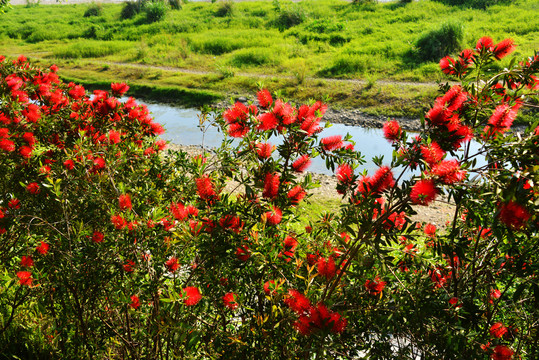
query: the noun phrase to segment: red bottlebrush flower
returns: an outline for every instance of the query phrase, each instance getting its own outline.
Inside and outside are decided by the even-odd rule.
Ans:
[[[491,335],[492,336],[496,338],[501,338],[504,334],[508,333],[508,329],[502,323],[498,322],[496,323],[495,323],[490,327],[489,331]]]
[[[511,360],[514,353],[511,349],[503,345],[498,345],[494,348],[494,352],[491,355],[491,359],[494,360]]]
[[[197,192],[200,198],[207,201],[213,201],[217,196],[210,178],[208,176],[204,176],[201,178],[196,179]]]
[[[496,289],[492,291],[491,292],[489,295],[489,302],[492,303],[494,302],[492,301],[499,299],[501,296],[501,291],[497,289]]]
[[[135,263],[134,261],[128,259],[122,266],[124,270],[124,271],[128,272],[132,272],[134,271]]]
[[[236,257],[240,260],[245,262],[246,261],[250,258],[251,254],[251,253],[248,246],[247,245],[243,245],[239,247],[237,247],[236,253]]]
[[[427,236],[431,237],[435,237],[436,235],[436,230],[437,232],[436,226],[430,223],[427,223],[424,228],[424,232]]]
[[[133,295],[129,298],[131,299],[131,303],[130,304],[131,308],[135,309],[135,310],[139,308],[140,306],[140,301],[138,296],[137,295]]]
[[[306,194],[306,191],[299,185],[298,185],[293,188],[287,193],[287,197],[289,198],[292,205],[298,205],[301,200],[303,199]]]
[[[15,151],[15,144],[13,141],[3,138],[5,139],[0,139],[0,149],[7,152],[11,152]]]
[[[463,49],[459,55],[459,62],[462,68],[464,69],[468,67],[469,65],[473,63],[474,57],[474,53],[472,49]]]
[[[244,124],[238,123],[232,123],[230,124],[229,124],[227,132],[231,137],[240,138],[244,137],[247,133],[249,131],[249,127]]]
[[[113,95],[120,97],[124,95],[129,89],[129,87],[127,84],[123,83],[112,83],[111,86],[111,88]]]
[[[425,116],[426,119],[429,120],[432,125],[442,126],[443,125],[449,120],[449,116],[448,112],[444,106],[438,102],[436,102],[433,108],[429,110]]]
[[[33,148],[29,146],[21,146],[19,149],[19,153],[23,158],[28,159],[31,157],[33,150]]]
[[[257,94],[258,101],[259,103],[262,108],[266,108],[270,107],[273,103],[273,101],[272,97],[270,93],[267,89],[261,89]]]
[[[440,60],[439,65],[443,73],[450,75],[452,75],[456,74],[455,67],[454,69],[455,61],[451,56],[446,56]]]
[[[117,230],[120,230],[126,227],[127,226],[127,222],[122,216],[118,215],[113,215],[111,218],[111,222]]]
[[[295,289],[289,289],[289,295],[284,301],[287,306],[293,311],[298,314],[302,314],[306,312],[311,308],[311,304],[308,298]]]
[[[34,104],[28,104],[27,108],[21,112],[26,117],[29,122],[33,123],[37,123],[37,121],[41,118],[40,107]]]
[[[35,249],[42,255],[46,255],[48,253],[50,246],[49,244],[44,242],[45,241],[41,241],[39,246]]]
[[[182,298],[184,292],[185,296],[184,303],[186,306],[193,306],[199,303],[199,302],[202,298],[199,288],[195,287],[186,287],[183,289]]]
[[[460,169],[460,165],[457,159],[453,159],[451,160],[444,160],[437,164],[432,167],[432,173],[439,178],[441,182],[448,185],[453,184],[464,180],[466,176],[466,171]]]
[[[264,131],[271,130],[276,128],[278,124],[278,118],[272,113],[263,113],[258,116],[258,119],[259,123],[257,127],[258,130]]]
[[[222,298],[224,306],[232,310],[236,309],[238,306],[237,299],[237,294],[233,293],[234,292],[230,292],[226,294],[225,294]]]
[[[338,167],[336,171],[336,175],[337,179],[340,183],[347,184],[351,183],[353,179],[353,170],[352,168],[349,164],[345,163]]]
[[[512,39],[506,39],[501,41],[501,42],[494,46],[493,51],[495,57],[499,60],[506,56],[512,52],[514,51],[515,47],[514,43]]]
[[[161,124],[153,122],[149,124],[154,135],[161,135],[165,133],[165,129],[164,128]]]
[[[322,130],[323,129],[319,126],[320,120],[321,119],[313,116],[308,116],[301,122],[300,129],[305,132],[307,136],[310,136]]]
[[[231,214],[227,214],[219,220],[219,223],[222,228],[231,230],[232,231],[236,233],[240,233],[242,229],[244,224],[239,217]]]
[[[394,186],[395,182],[392,171],[389,167],[385,166],[381,166],[376,172],[369,180],[369,189],[374,193],[380,193],[389,188],[390,187]]]
[[[283,244],[284,248],[288,251],[294,252],[297,247],[299,243],[298,242],[294,237],[287,235],[284,240]]]
[[[74,168],[74,161],[70,159],[68,160],[67,160],[63,163],[64,167],[68,170],[73,170]]]
[[[40,192],[40,188],[38,184],[35,182],[31,182],[33,183],[29,183],[26,187],[26,189],[29,193],[34,194],[34,195],[39,193]]]
[[[18,273],[17,271],[17,276],[19,279],[19,284],[22,285],[29,286],[31,285],[33,280],[31,276],[32,276],[31,272],[25,271],[19,271]]]
[[[438,103],[446,108],[448,112],[452,113],[452,112],[460,110],[463,104],[467,99],[468,96],[466,92],[465,93],[460,85],[455,85],[448,90],[443,96],[437,99]]]
[[[233,107],[229,108],[228,110],[223,113],[223,115],[225,119],[228,123],[240,122],[244,123],[248,118],[249,111],[250,109],[246,106],[240,102],[236,102]]]
[[[119,196],[119,206],[120,210],[130,210],[132,209],[132,205],[130,195],[128,194],[123,194]]]
[[[95,243],[102,243],[104,240],[104,234],[102,232],[98,231],[94,231],[92,235],[92,236],[91,240]]]
[[[276,207],[272,207],[272,210],[265,213],[265,216],[268,224],[272,225],[276,225],[280,223],[282,219],[282,210]]]
[[[321,257],[319,258],[317,262],[317,266],[318,274],[324,277],[328,280],[329,280],[335,276],[336,270],[336,265],[334,260],[331,256],[326,260],[325,258]]]
[[[427,205],[433,201],[437,195],[438,191],[434,184],[433,180],[420,180],[412,187],[411,191],[410,196],[412,203],[422,205]]]
[[[326,138],[321,139],[321,144],[326,151],[331,151],[339,149],[343,147],[342,136],[338,135],[333,135],[335,136],[324,137]]]
[[[311,160],[309,156],[305,154],[292,163],[292,168],[297,172],[302,172],[306,170],[311,164]]]
[[[36,140],[33,133],[29,132],[27,132],[23,134],[23,138],[27,143],[29,146],[33,146],[36,142]]]
[[[276,147],[268,143],[260,143],[256,144],[256,150],[259,158],[264,159],[271,157],[272,152],[274,151]]]
[[[86,92],[83,86],[79,85],[75,85],[68,90],[69,97],[70,95],[73,99],[77,100],[81,98],[85,95]]]
[[[500,221],[510,228],[515,230],[519,230],[525,227],[526,224],[530,217],[530,215],[526,208],[519,204],[513,201],[509,201],[509,202],[502,204],[499,210],[498,219],[499,217]]]
[[[382,292],[385,287],[387,283],[383,281],[381,281],[377,276],[375,280],[366,280],[365,287],[369,294],[374,296],[378,295]]]
[[[98,170],[104,169],[106,164],[105,160],[104,159],[99,157],[100,158],[95,158],[93,161],[94,167],[93,165],[93,169]]]
[[[120,133],[114,130],[110,130],[108,134],[109,142],[109,143],[114,144],[116,144],[120,142]]]
[[[402,130],[399,124],[396,120],[392,120],[385,123],[383,127],[384,136],[388,141],[393,143],[399,140],[402,134]]]
[[[0,209],[0,219],[4,218],[5,217],[5,213],[3,208],[1,206]]]
[[[20,201],[17,199],[11,199],[8,203],[8,207],[11,209],[20,209]]]
[[[512,107],[506,104],[503,104],[496,107],[495,111],[489,119],[488,123],[495,131],[499,132],[503,132],[511,126],[517,115],[520,105],[516,105]]]
[[[426,145],[421,145],[420,148],[421,153],[424,160],[431,166],[440,162],[445,155],[445,151],[442,150],[440,146],[435,142],[430,143],[432,144]]]
[[[169,208],[171,212],[175,219],[182,221],[186,219],[188,217],[189,213],[188,211],[182,203],[176,203],[172,202]]]
[[[165,265],[168,270],[169,271],[173,273],[179,268],[179,265],[178,260],[176,257],[172,256],[165,262]]]
[[[486,36],[481,38],[480,38],[477,43],[475,49],[477,51],[480,53],[484,51],[492,51],[493,49],[493,41],[490,37]]]
[[[31,256],[22,256],[21,261],[21,266],[26,267],[30,267],[34,266],[34,262]]]
[[[277,197],[279,188],[280,180],[280,176],[276,173],[272,174],[268,173],[265,177],[264,184],[264,188],[262,196],[269,199],[273,199]]]

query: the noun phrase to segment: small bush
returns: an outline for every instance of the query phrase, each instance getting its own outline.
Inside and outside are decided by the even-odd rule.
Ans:
[[[168,0],[168,3],[171,9],[176,10],[180,10],[182,8],[182,4],[181,0]]]
[[[274,22],[276,27],[280,30],[283,31],[292,27],[300,24],[304,22],[307,16],[302,8],[296,4],[292,4],[292,5],[285,8],[278,8],[278,13],[276,18]]]
[[[452,22],[442,24],[440,28],[432,30],[421,35],[416,43],[418,58],[422,61],[436,61],[452,52],[456,51],[460,48],[464,33],[463,26],[460,24]]]
[[[144,7],[144,11],[146,14],[146,19],[148,23],[151,23],[156,22],[161,20],[165,17],[167,10],[166,4],[164,2],[160,1],[154,1],[156,2],[151,2],[147,3]]]
[[[140,7],[138,2],[130,1],[126,1],[128,2],[125,2],[121,11],[120,18],[124,20],[133,18],[136,15],[141,11]]]
[[[101,4],[93,3],[92,3],[88,5],[88,7],[83,16],[86,17],[90,17],[101,16],[103,13],[103,8]]]
[[[234,11],[234,5],[233,1],[227,0],[220,2],[219,6],[216,12],[215,11],[215,16],[220,17],[232,16]]]

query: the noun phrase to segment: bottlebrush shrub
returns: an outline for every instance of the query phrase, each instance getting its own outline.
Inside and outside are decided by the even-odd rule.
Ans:
[[[17,343],[29,313],[39,315],[24,328],[41,335],[39,347],[56,357],[219,358],[285,359],[290,358],[414,358],[442,359],[519,357],[533,359],[539,351],[536,339],[539,303],[538,265],[538,123],[521,133],[509,131],[515,115],[537,88],[538,55],[486,79],[483,67],[500,58],[500,49],[485,38],[465,56],[473,60],[459,75],[461,85],[447,86],[425,117],[423,130],[411,138],[393,121],[385,131],[395,151],[391,159],[373,159],[380,168],[372,174],[357,171],[363,160],[348,136],[323,137],[321,121],[327,106],[319,102],[297,106],[260,91],[260,105],[236,103],[214,117],[227,136],[215,153],[193,158],[179,152],[159,155],[165,144],[156,137],[163,129],[150,118],[146,108],[131,99],[122,104],[116,97],[128,90],[124,84],[114,84],[110,92],[98,91],[90,99],[80,85],[61,83],[55,71],[35,69],[23,58],[11,61],[1,58],[0,169],[0,210],[2,286],[2,343]],[[304,207],[315,184],[304,172],[314,157],[321,156],[338,177],[336,192],[343,195],[343,206],[335,213],[323,213],[319,219],[307,221]],[[410,218],[416,206],[428,206],[442,198],[455,203],[452,223],[428,232]],[[476,152],[471,149],[472,138],[480,145]],[[476,161],[479,155],[485,156],[486,164]],[[492,331],[501,324],[506,332]],[[14,346],[3,350],[17,354]]]

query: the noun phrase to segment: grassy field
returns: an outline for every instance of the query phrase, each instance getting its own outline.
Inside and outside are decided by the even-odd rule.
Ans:
[[[130,19],[121,20],[122,4],[101,4],[98,16],[83,16],[93,4],[32,6],[15,6],[0,17],[0,45],[2,54],[14,56],[23,53],[46,64],[57,63],[66,76],[88,84],[125,80],[141,89],[158,88],[160,96],[169,89],[175,89],[188,98],[192,93],[195,99],[186,103],[235,94],[251,94],[260,82],[272,90],[280,89],[283,95],[296,100],[329,97],[335,106],[363,108],[368,112],[396,116],[401,115],[418,116],[422,111],[421,105],[434,96],[436,87],[412,85],[402,82],[427,82],[434,85],[436,81],[446,80],[438,69],[437,61],[424,59],[429,57],[416,46],[419,39],[447,24],[462,30],[461,48],[472,47],[480,36],[489,35],[497,42],[510,36],[518,45],[516,56],[530,56],[539,46],[539,20],[531,14],[539,14],[539,3],[535,0],[517,0],[508,5],[496,5],[483,10],[452,7],[428,0],[402,4],[395,2],[357,6],[341,0],[308,0],[297,3],[281,1],[187,3],[179,10],[168,10],[163,20],[151,22],[143,11]],[[360,80],[356,82],[331,82],[332,78]]]

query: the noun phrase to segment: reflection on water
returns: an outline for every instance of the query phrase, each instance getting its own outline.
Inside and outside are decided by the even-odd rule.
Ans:
[[[163,138],[176,144],[185,145],[200,145],[204,144],[207,147],[215,147],[219,146],[223,138],[222,133],[219,132],[216,127],[211,127],[203,134],[198,126],[199,122],[198,116],[200,112],[194,109],[187,109],[164,104],[147,103],[146,104],[157,122],[161,123],[165,127],[166,131]],[[344,135],[349,132],[356,144],[355,149],[360,151],[367,163],[362,166],[360,170],[367,169],[371,175],[376,170],[376,166],[372,163],[371,159],[375,156],[384,156],[384,163],[389,164],[392,155],[393,149],[389,143],[383,136],[382,129],[365,128],[340,124],[333,124],[331,127],[324,129],[320,135],[323,137],[334,135]],[[314,159],[309,171],[326,174],[332,174],[331,171],[326,169],[324,162],[319,159]],[[472,143],[472,153],[480,146],[476,143]],[[278,143],[278,139],[271,139],[270,142],[276,146]]]

